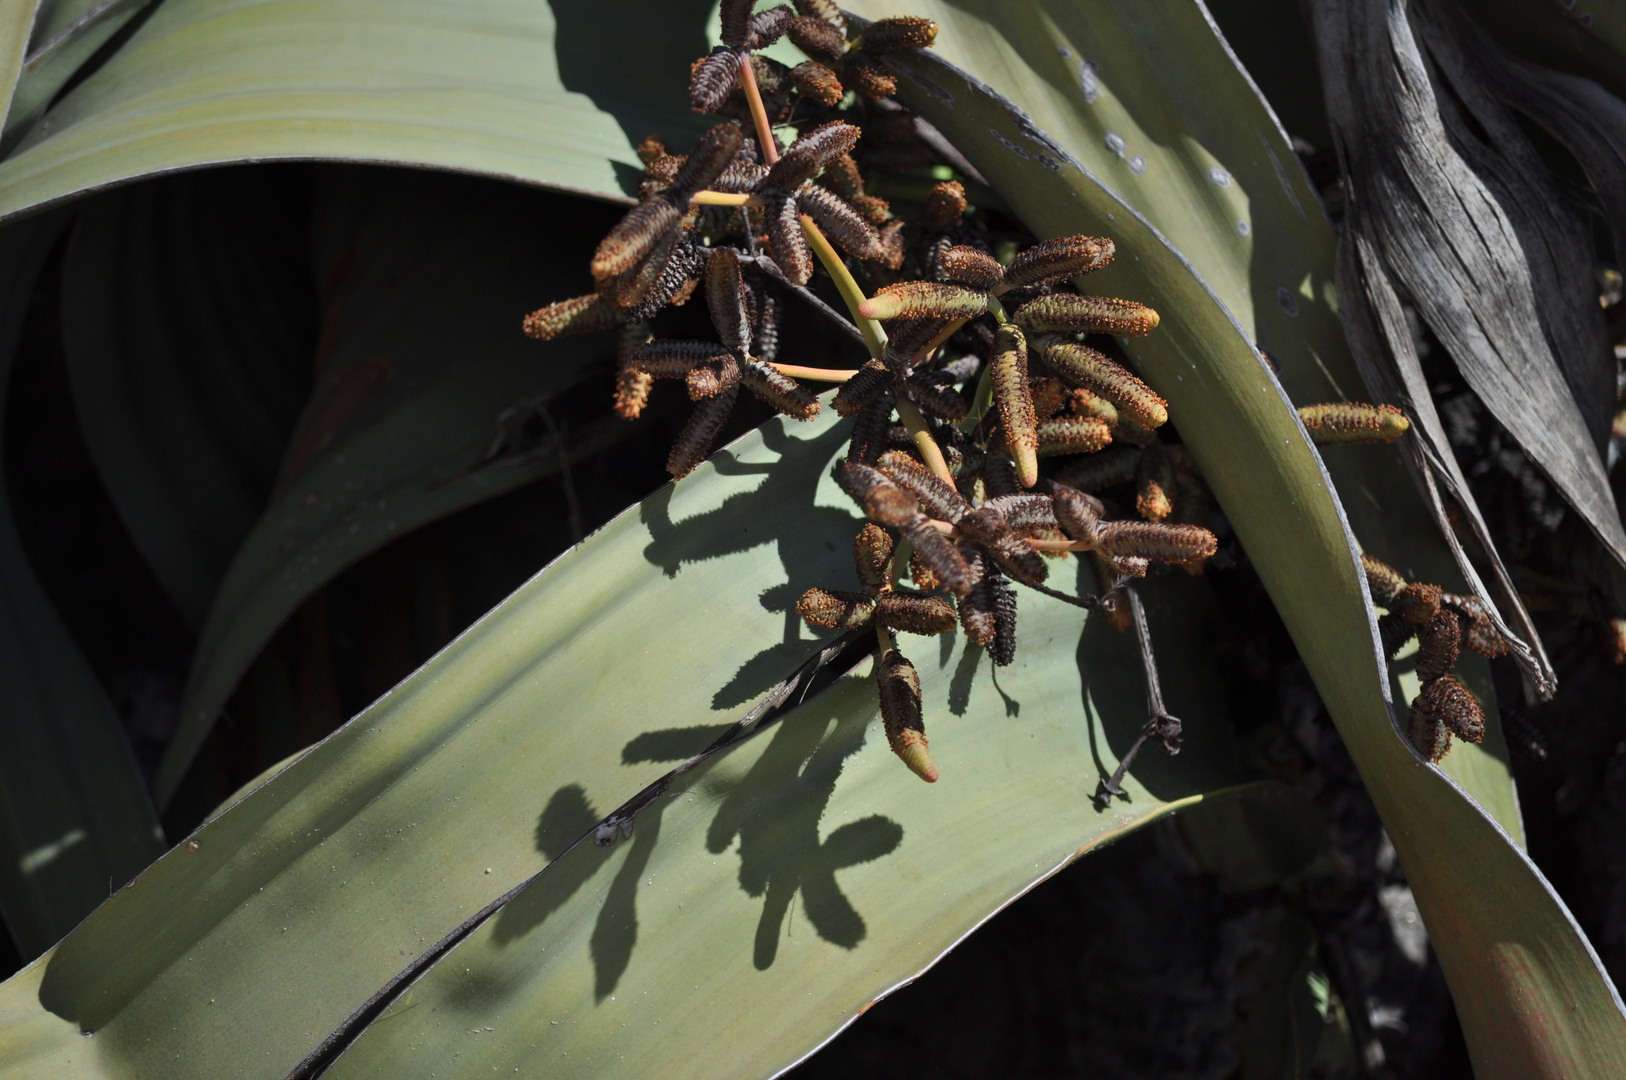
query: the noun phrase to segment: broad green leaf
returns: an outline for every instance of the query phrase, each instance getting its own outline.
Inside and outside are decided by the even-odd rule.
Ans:
[[[11,105],[22,64],[38,0],[0,0],[0,117],[4,117]]]
[[[958,145],[1029,226],[1041,235],[1110,232],[1128,255],[1090,279],[1105,294],[1155,300],[1165,317],[1157,332],[1133,343],[1129,352],[1170,405],[1170,411],[1278,608],[1364,779],[1399,854],[1456,1001],[1477,1074],[1482,1077],[1613,1075],[1626,1067],[1626,1016],[1613,986],[1565,906],[1507,832],[1442,771],[1421,761],[1402,735],[1376,640],[1375,624],[1345,513],[1282,388],[1218,299],[1150,226],[1021,113],[937,58],[925,55],[895,64],[908,78],[900,97]],[[1357,506],[1371,489],[1354,488],[1349,503]]]
[[[948,715],[963,651],[922,667],[922,683],[945,777],[930,788],[902,774],[874,719],[874,681],[855,676],[740,748],[689,775],[639,818],[634,838],[612,850],[584,844],[570,851],[393,1003],[325,1075],[337,1079],[484,1075],[754,1077],[778,1075],[929,964],[1034,882],[1123,833],[1177,809],[1210,803],[1197,795],[1167,803],[1138,791],[1130,803],[1101,815],[1089,802],[1091,738],[1096,725],[1132,727],[1144,716],[1136,687],[1119,697],[1041,647],[997,677],[971,681],[963,720]],[[1075,639],[1087,668],[1137,662],[1128,636],[1094,625],[1043,600],[1022,615],[1026,640],[1056,632],[1052,648]],[[1251,797],[1278,815],[1302,812],[1302,799],[1283,786],[1262,782],[1208,796],[1230,806]],[[1155,625],[1177,625],[1194,589],[1164,578],[1153,614]],[[1187,668],[1178,711],[1192,711],[1202,680]],[[1201,639],[1174,648],[1168,656],[1193,657]]]
[[[850,583],[854,510],[827,474],[848,433],[830,414],[813,424],[771,423],[573,548],[384,699],[202,828],[105,905],[38,967],[0,988],[0,1063],[0,1075],[26,1075],[50,1058],[59,1077],[283,1077],[388,983],[460,924],[559,857],[609,810],[708,742],[749,703],[817,648],[789,607],[809,585]],[[528,950],[558,934],[592,936],[603,887],[617,879],[589,984],[635,996],[665,934],[626,939],[625,904],[643,904],[640,926],[681,895],[643,891],[651,854],[678,859],[731,906],[717,910],[732,937],[717,961],[763,985],[821,987],[818,1010],[783,1009],[796,1037],[758,1052],[800,1057],[886,989],[912,976],[999,906],[1087,847],[1236,779],[1229,729],[1205,655],[1213,604],[1201,582],[1177,576],[1157,584],[1150,612],[1172,707],[1188,722],[1189,743],[1176,759],[1150,749],[1133,772],[1130,800],[1096,813],[1088,795],[1145,722],[1145,702],[1131,640],[1069,605],[1024,594],[1020,662],[991,678],[986,657],[948,641],[906,644],[930,689],[929,721],[944,780],[929,788],[892,759],[879,732],[872,686],[838,688],[696,775],[696,800],[665,801],[643,817],[632,844],[614,852],[580,846],[487,928]],[[741,783],[726,811],[773,885],[740,885],[730,838],[709,841],[715,785]],[[755,794],[795,809],[794,848],[775,866],[772,812],[750,813]],[[545,894],[578,906],[523,934]],[[793,906],[799,858],[829,859]],[[513,1051],[531,1042],[544,1017],[503,1030]],[[696,843],[657,845],[665,820]],[[636,1035],[656,1047],[672,1029],[640,1028]],[[837,978],[829,963],[865,974],[859,985]],[[1080,562],[1055,563],[1065,588]]]
[[[681,98],[691,60],[706,53],[704,0],[640,6],[634,18],[579,0],[542,3],[531,0],[349,0],[343,4],[314,0],[165,0],[106,64],[68,94],[0,161],[0,217],[105,185],[159,172],[235,161],[306,158],[410,164],[499,176],[617,199],[641,167],[631,148],[653,130],[684,141],[702,126]]]
[[[221,579],[270,495],[290,433],[309,392],[316,331],[315,303],[301,244],[287,235],[302,222],[286,206],[290,189],[253,170],[229,170],[167,178],[94,197],[81,207],[64,268],[62,323],[77,415],[99,474],[139,550],[194,629],[202,625]]]
[[[1294,404],[1364,399],[1366,390],[1349,354],[1334,301],[1333,270],[1336,238],[1288,142],[1201,7],[1181,0],[1125,0],[925,3],[910,11],[934,18],[941,27],[933,53],[969,72],[1015,103],[1103,187],[1138,213],[1183,257],[1239,325],[1243,337],[1269,353]],[[1325,457],[1361,547],[1415,577],[1461,591],[1467,589],[1396,449],[1375,447],[1330,447]],[[1500,728],[1495,722],[1483,746],[1458,745],[1442,765],[1520,844],[1523,834]],[[1091,231],[1117,237],[1118,228],[1107,207],[1087,227],[1064,215],[1048,217],[1052,233]],[[1472,691],[1492,701],[1488,670],[1472,659],[1462,665]],[[1016,146],[1003,157],[1054,165],[1054,155]],[[887,4],[859,1],[848,6],[873,18],[895,13]],[[1145,258],[1140,249],[1123,245],[1120,261]],[[969,122],[958,114],[950,140]],[[1174,413],[1174,424],[1184,435],[1188,420]],[[1137,297],[1159,307],[1157,293]]]
[[[214,596],[181,706],[181,720],[154,781],[160,803],[167,802],[224,703],[269,636],[303,600],[353,562],[421,524],[558,471],[561,455],[540,415],[556,395],[588,375],[590,363],[612,347],[602,338],[571,338],[544,351],[519,331],[524,312],[591,287],[583,269],[537,255],[551,249],[586,250],[614,216],[575,200],[477,179],[393,170],[330,168],[316,173],[314,275],[324,294],[316,387],[289,440],[268,506],[242,542]],[[591,452],[627,428],[613,419],[614,426],[576,431],[571,452]]]
[[[0,910],[22,956],[30,959],[49,947],[163,850],[163,836],[110,701],[32,572],[5,495],[0,491],[0,698],[6,702],[4,723],[0,723]],[[0,293],[13,299],[0,312],[0,404],[4,397],[34,282],[67,221],[53,214],[0,231]]]
[[[7,147],[16,142],[27,125],[36,120],[62,88],[121,29],[153,1],[144,0],[41,0],[9,114],[0,133],[0,144]]]

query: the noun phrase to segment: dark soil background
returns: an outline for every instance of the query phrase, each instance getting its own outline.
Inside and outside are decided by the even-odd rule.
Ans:
[[[1241,891],[1209,871],[1178,820],[1145,830],[1070,867],[1010,906],[913,985],[882,1001],[796,1071],[794,1076],[1200,1078],[1284,1076],[1270,1038],[1290,1020],[1298,1076],[1463,1078],[1472,1075],[1449,995],[1380,822],[1292,645],[1241,551],[1229,563],[1208,575],[1232,621],[1223,666],[1254,771],[1293,784],[1314,800],[1328,820],[1327,848],[1308,873],[1286,883]],[[274,669],[296,689],[298,730],[259,715],[245,695],[233,700],[164,821],[170,837],[183,836],[234,789],[306,742],[322,737],[389,688],[578,538],[665,483],[665,454],[686,416],[682,402],[667,394],[613,447],[556,476],[428,525],[360,562],[312,597],[272,640],[256,669]],[[1464,388],[1436,346],[1428,352],[1438,394],[1482,503],[1514,558],[1562,682],[1555,702],[1526,710],[1511,666],[1494,664],[1533,856],[1579,919],[1618,983],[1626,973],[1626,666],[1614,663],[1607,634],[1604,572],[1594,543]],[[91,463],[74,410],[63,357],[58,255],[35,292],[4,419],[4,476],[34,568],[115,702],[139,761],[150,773],[172,728],[194,640],[133,545]],[[559,402],[554,412],[578,430],[607,413],[613,360],[607,344],[603,369]],[[267,183],[295,206],[309,166],[274,169]],[[741,404],[719,444],[764,421],[767,410]],[[817,363],[820,340],[791,338],[782,360]],[[1328,156],[1306,142],[1306,164],[1327,180]],[[8,939],[0,934],[0,977],[19,966]]]

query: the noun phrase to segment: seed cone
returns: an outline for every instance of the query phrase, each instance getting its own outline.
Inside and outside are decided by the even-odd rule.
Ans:
[[[861,369],[838,389],[832,400],[832,406],[838,415],[849,418],[857,415],[892,385],[893,374],[881,361],[871,359]]]
[[[824,19],[803,14],[790,22],[788,35],[793,43],[807,55],[830,61],[839,61],[846,46],[845,37],[841,30]]]
[[[595,293],[555,303],[527,315],[523,322],[523,332],[538,340],[547,341],[571,335],[606,330],[615,326],[620,321],[620,311]]]
[[[740,52],[727,46],[718,46],[707,56],[693,63],[690,73],[690,89],[691,107],[696,113],[711,114],[721,109],[736,85],[739,72]]]
[[[738,256],[732,248],[720,247],[713,250],[706,263],[705,277],[707,305],[713,324],[725,346],[742,354],[751,351],[751,322],[748,311]]]
[[[985,505],[999,515],[1011,528],[1020,532],[1045,531],[1056,531],[1059,525],[1051,496],[1042,494],[1009,494],[990,499]]]
[[[889,390],[884,390],[860,411],[855,419],[848,449],[848,462],[873,465],[888,448],[888,436],[891,426],[891,415],[895,405],[895,395]]]
[[[870,466],[850,461],[838,473],[837,479],[848,493],[863,506],[867,515],[876,522],[884,526],[901,527],[913,525],[920,516],[916,497],[893,482],[886,474]]]
[[[691,400],[698,401],[713,398],[724,391],[737,385],[742,377],[742,370],[735,355],[730,352],[722,352],[714,357],[696,365],[685,375],[687,391]]]
[[[920,224],[924,232],[937,233],[959,223],[969,204],[963,187],[957,180],[937,183],[929,190],[924,203]]]
[[[796,197],[799,208],[816,222],[832,241],[858,259],[871,260],[881,258],[884,254],[879,235],[871,225],[851,206],[828,188],[807,185],[799,190]]]
[[[972,550],[969,561],[975,579],[967,591],[960,596],[958,608],[961,624],[970,642],[987,647],[994,641],[997,631],[994,587],[991,580],[989,561],[983,552]]]
[[[1112,261],[1116,249],[1112,240],[1079,235],[1052,239],[1032,245],[1016,257],[1004,271],[1004,282],[1008,288],[1025,288],[1060,284],[1104,267]]]
[[[844,56],[844,71],[850,84],[861,93],[872,99],[878,100],[888,98],[895,94],[897,88],[896,77],[868,52],[850,51]]]
[[[867,594],[841,591],[828,591],[821,588],[810,588],[797,603],[797,613],[810,625],[824,629],[837,630],[856,629],[870,624],[877,614],[877,601]]]
[[[983,312],[987,305],[987,293],[955,284],[920,281],[905,281],[884,287],[859,305],[859,315],[877,320],[934,318],[947,319],[969,318]]]
[[[1344,402],[1308,406],[1298,409],[1299,415],[1315,444],[1320,445],[1392,442],[1409,429],[1409,419],[1395,406]]]
[[[859,140],[861,132],[858,127],[839,121],[831,121],[801,136],[792,143],[778,162],[773,165],[761,185],[761,190],[771,190],[783,193],[793,193],[805,182],[817,174],[827,162],[850,152]]]
[[[695,192],[709,187],[739,155],[743,146],[744,137],[740,129],[732,123],[722,123],[712,127],[703,135],[672,181],[672,194],[680,206],[684,206]]]
[[[766,48],[785,35],[795,18],[795,12],[788,6],[778,6],[756,13],[751,17],[745,46],[752,51]]]
[[[612,408],[619,418],[630,421],[638,418],[647,401],[654,377],[631,366],[631,357],[634,350],[649,340],[649,328],[645,322],[624,326],[618,336],[618,363]]]
[[[989,556],[998,567],[1011,577],[1030,585],[1042,584],[1047,577],[1048,569],[1043,558],[992,509],[986,506],[966,512],[960,520],[959,527],[966,537],[984,546]]]
[[[1097,547],[1108,558],[1136,557],[1152,561],[1178,563],[1211,557],[1217,549],[1217,540],[1213,533],[1201,526],[1130,521],[1101,522],[1097,531]]]
[[[813,420],[820,413],[820,404],[817,398],[793,379],[774,368],[753,358],[741,371],[742,384],[757,398],[783,414],[802,421]]]
[[[1378,630],[1381,644],[1386,658],[1393,661],[1400,650],[1415,634],[1416,629],[1399,616],[1391,612],[1378,618]]]
[[[720,7],[720,36],[725,45],[737,48],[744,46],[749,32],[755,0],[722,0]]]
[[[1049,457],[1088,453],[1101,450],[1113,441],[1111,431],[1106,421],[1092,417],[1068,417],[1048,420],[1038,425],[1036,430],[1037,444],[1036,452],[1038,457]]]
[[[1375,604],[1389,608],[1395,599],[1408,584],[1405,578],[1396,570],[1372,556],[1363,553],[1360,559],[1366,576],[1369,590]]]
[[[643,372],[657,378],[682,378],[697,366],[729,355],[728,350],[714,342],[687,340],[653,340],[632,348],[627,363],[632,369]]]
[[[855,564],[860,581],[868,589],[879,592],[890,588],[894,545],[891,535],[874,523],[867,523],[854,539],[853,550]]]
[[[917,515],[916,519],[903,529],[904,535],[914,547],[916,556],[930,569],[941,587],[958,596],[963,596],[972,586],[975,580],[972,568],[958,546],[927,523],[924,515]]]
[[[1037,424],[1029,389],[1028,355],[1024,334],[1015,324],[1006,323],[996,331],[991,367],[993,394],[1006,444],[1016,466],[1018,478],[1023,488],[1030,488],[1037,482],[1038,472],[1037,453],[1038,443]]]
[[[1037,298],[1019,309],[1013,318],[1030,332],[1068,331],[1110,334],[1116,336],[1144,336],[1158,325],[1159,317],[1153,309],[1132,301],[1111,298],[1060,293]]]
[[[1462,634],[1457,614],[1443,607],[1426,623],[1418,629],[1419,649],[1416,661],[1416,671],[1420,681],[1429,682],[1450,672],[1458,658]]]
[[[1101,503],[1093,497],[1060,482],[1051,484],[1051,493],[1053,510],[1057,523],[1068,537],[1076,541],[1094,546],[1098,544],[1103,509]]]
[[[1449,752],[1451,735],[1450,731],[1444,724],[1420,707],[1421,698],[1410,707],[1408,733],[1415,747],[1430,762],[1438,763]]]
[[[1413,711],[1420,711],[1442,723],[1457,737],[1476,744],[1482,741],[1485,731],[1485,721],[1482,709],[1476,699],[1451,675],[1447,674],[1436,679],[1426,685],[1413,705]]]
[[[737,399],[739,389],[737,384],[699,403],[678,438],[669,456],[666,469],[677,480],[691,473],[704,459]]]
[[[799,205],[794,197],[782,195],[771,196],[765,211],[765,220],[775,262],[788,280],[795,285],[804,285],[811,279],[814,267],[813,255],[801,227]]]
[[[1444,592],[1438,585],[1416,583],[1405,586],[1390,605],[1391,610],[1398,614],[1408,623],[1414,626],[1419,626],[1427,622],[1439,609]]]
[[[993,290],[1004,281],[1004,270],[996,259],[987,252],[965,245],[956,245],[948,248],[939,255],[938,262],[944,273],[953,281],[971,289],[985,292]]]
[[[637,266],[662,238],[680,222],[685,210],[666,193],[634,206],[600,242],[590,268],[595,281],[618,277]]]
[[[877,20],[865,29],[859,43],[860,47],[869,53],[883,54],[910,49],[928,48],[934,44],[938,30],[937,23],[925,18],[912,16],[901,16]]]
[[[832,107],[840,103],[845,93],[843,86],[834,72],[817,60],[807,60],[790,70],[788,79],[801,95],[824,105]]]
[[[914,595],[889,591],[876,600],[875,617],[882,625],[896,631],[930,636],[953,632],[956,624],[956,612],[948,602],[939,597]]]
[[[1143,451],[1137,467],[1137,510],[1147,521],[1162,522],[1172,513],[1175,482],[1173,463],[1159,445],[1155,444]]]
[[[894,450],[884,453],[880,459],[880,470],[893,481],[914,495],[929,515],[952,524],[959,522],[970,507],[957,490],[942,480],[922,463],[907,452]]]
[[[992,571],[990,575],[994,604],[995,637],[989,648],[990,655],[996,666],[1009,666],[1014,660],[1016,651],[1017,607],[1016,591],[1009,581],[998,571]]]
[[[939,770],[929,752],[924,730],[921,691],[917,672],[911,663],[893,648],[882,653],[878,667],[878,690],[884,730],[890,747],[912,772],[928,783],[935,782],[939,776]]]
[[[1167,403],[1139,378],[1101,352],[1084,345],[1061,339],[1043,338],[1037,347],[1042,362],[1046,368],[1073,386],[1087,389],[1111,402],[1121,415],[1147,428],[1157,428],[1168,420]]]

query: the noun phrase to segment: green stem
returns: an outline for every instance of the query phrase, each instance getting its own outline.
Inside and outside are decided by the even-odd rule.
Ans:
[[[924,462],[938,478],[952,487],[956,483],[940,447],[931,434],[924,417],[915,404],[900,392],[896,400],[896,409]]]
[[[860,330],[872,359],[880,359],[887,343],[887,334],[876,320],[865,318],[859,314],[858,307],[867,297],[829,241],[809,216],[800,214],[800,223],[812,249],[831,276],[838,290]]]
[[[992,314],[998,324],[1003,325],[1010,320],[1002,303],[995,296],[990,295],[988,299],[987,308],[988,312]]]

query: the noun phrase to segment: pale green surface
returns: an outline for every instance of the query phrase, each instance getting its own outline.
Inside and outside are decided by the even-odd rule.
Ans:
[[[550,244],[572,251],[591,251],[594,227],[608,228],[614,217],[560,197],[460,176],[340,168],[316,174],[314,280],[324,283],[322,351],[300,362],[321,367],[315,391],[286,444],[274,491],[215,587],[181,707],[182,722],[166,751],[154,787],[167,802],[225,702],[268,638],[308,596],[358,559],[426,522],[559,471],[559,455],[551,442],[523,441],[521,434],[555,395],[578,382],[614,353],[610,336],[575,337],[544,347],[524,337],[519,326],[525,312],[591,287],[583,268],[535,257]],[[573,452],[588,453],[629,428],[614,420],[614,428],[571,432]],[[148,426],[138,447],[157,449],[178,440],[166,428]],[[209,509],[203,493],[187,488],[195,513]]]
[[[6,703],[0,725],[0,910],[24,960],[45,951],[107,897],[110,888],[129,880],[163,850],[162,833],[113,708],[96,676],[33,573],[4,492],[0,489],[0,701]],[[0,231],[0,296],[30,296],[43,264],[67,223],[55,214]],[[0,409],[4,400],[28,304],[13,302],[0,309]]]
[[[934,53],[970,72],[1014,103],[1100,183],[1144,217],[1195,270],[1241,327],[1278,361],[1281,384],[1296,405],[1367,397],[1344,340],[1332,292],[1335,236],[1274,118],[1234,63],[1200,7],[1186,0],[1025,0],[925,0],[907,10],[936,19],[941,27]],[[1328,447],[1325,458],[1361,547],[1420,580],[1464,592],[1459,571],[1394,448]],[[1443,767],[1521,844],[1524,836],[1500,726],[1493,718],[1485,744],[1455,749]],[[1106,209],[1087,227],[1064,217],[1049,217],[1051,233],[1087,231],[1117,236]],[[1463,664],[1467,684],[1483,701],[1492,700],[1488,671],[1475,661]],[[849,9],[876,18],[902,11],[892,0],[858,1]],[[1088,102],[1079,75],[1087,61],[1096,68],[1096,100]],[[1108,132],[1124,140],[1121,155],[1107,146]],[[1134,259],[1140,250],[1121,248],[1120,258]],[[1174,425],[1185,432],[1184,413],[1174,413]],[[1211,169],[1224,170],[1223,186],[1208,174]],[[1146,163],[1138,175],[1130,165],[1137,156]],[[1161,307],[1156,293],[1136,297]]]
[[[0,990],[0,1062],[19,1054],[75,1054],[74,1076],[281,1076],[408,961],[481,906],[543,867],[597,818],[709,739],[754,697],[815,649],[814,639],[784,609],[808,585],[851,582],[850,539],[858,524],[826,470],[845,445],[845,424],[771,425],[718,456],[687,481],[628,511],[531,582],[386,698],[201,830],[117,896],[58,948],[45,975],[22,975]],[[916,973],[987,914],[1089,844],[1156,813],[1163,804],[1224,785],[1235,767],[1203,643],[1212,609],[1202,582],[1174,576],[1156,588],[1151,611],[1172,706],[1188,721],[1188,749],[1176,759],[1151,751],[1131,783],[1134,800],[1097,815],[1087,797],[1144,720],[1144,700],[1131,640],[1059,602],[1023,596],[1022,659],[995,683],[963,666],[955,644],[904,639],[928,686],[930,727],[945,779],[928,788],[885,750],[868,693],[828,696],[697,776],[709,791],[762,753],[778,763],[754,780],[794,807],[783,820],[803,845],[753,849],[782,889],[801,874],[816,898],[797,901],[771,977],[779,987],[819,988],[825,1008],[785,1010],[794,1034],[774,1037],[774,1054],[798,1054],[818,1043],[880,991]],[[582,888],[573,915],[515,939],[527,948],[587,930],[603,893]],[[616,982],[631,989],[660,968],[654,947],[673,938],[651,932],[626,954]],[[700,857],[696,887],[727,897],[741,868],[732,853]],[[545,877],[527,903],[601,865],[603,852],[587,846]],[[762,902],[740,895],[716,931],[753,942]],[[870,860],[834,878],[865,927],[861,934],[826,880],[805,877],[856,853]],[[798,774],[797,739],[819,742],[832,707],[842,717],[812,772]],[[52,1028],[29,998],[95,1032],[91,1061],[70,1024]],[[661,832],[651,811],[627,851],[642,855]],[[755,945],[718,956],[740,974],[755,972]],[[815,851],[834,828],[876,814],[896,824],[870,823]],[[853,951],[808,932],[809,905],[831,914],[827,934]],[[499,916],[486,932],[513,937],[524,907]],[[609,896],[612,923],[633,888],[626,878]],[[694,860],[692,845],[674,843],[669,857]],[[1079,561],[1058,563],[1058,583],[1068,582]],[[38,1045],[43,1029],[61,1030],[59,1042]],[[841,773],[833,795],[814,781]]]
[[[34,19],[37,0],[0,0],[0,117],[5,116],[14,94],[31,26]]]
[[[345,0],[166,0],[108,63],[54,107],[0,165],[0,217],[99,186],[161,171],[232,161],[308,157],[414,164],[496,175],[594,194],[618,196],[638,163],[631,147],[653,130],[686,140],[702,125],[678,108],[690,60],[705,53],[704,24],[709,5],[691,0],[654,5],[606,24],[606,8],[574,0]]]
[[[1375,622],[1340,507],[1283,391],[1212,295],[1143,222],[1070,163],[1055,171],[1034,165],[1039,154],[1056,155],[1057,149],[946,66],[925,57],[908,63],[923,76],[899,96],[950,137],[1039,235],[1109,232],[1131,256],[1092,276],[1089,284],[1105,294],[1155,300],[1164,317],[1157,333],[1131,343],[1131,354],[1160,393],[1281,613],[1376,803],[1404,867],[1454,995],[1478,1077],[1555,1077],[1616,1075],[1626,1068],[1626,1016],[1611,983],[1567,910],[1513,840],[1442,772],[1422,762],[1398,733],[1376,644]]]
[[[1,144],[9,150],[67,82],[119,30],[152,1],[146,0],[66,0],[54,3],[42,2],[29,43],[28,63],[23,66],[10,112],[6,115]]]

